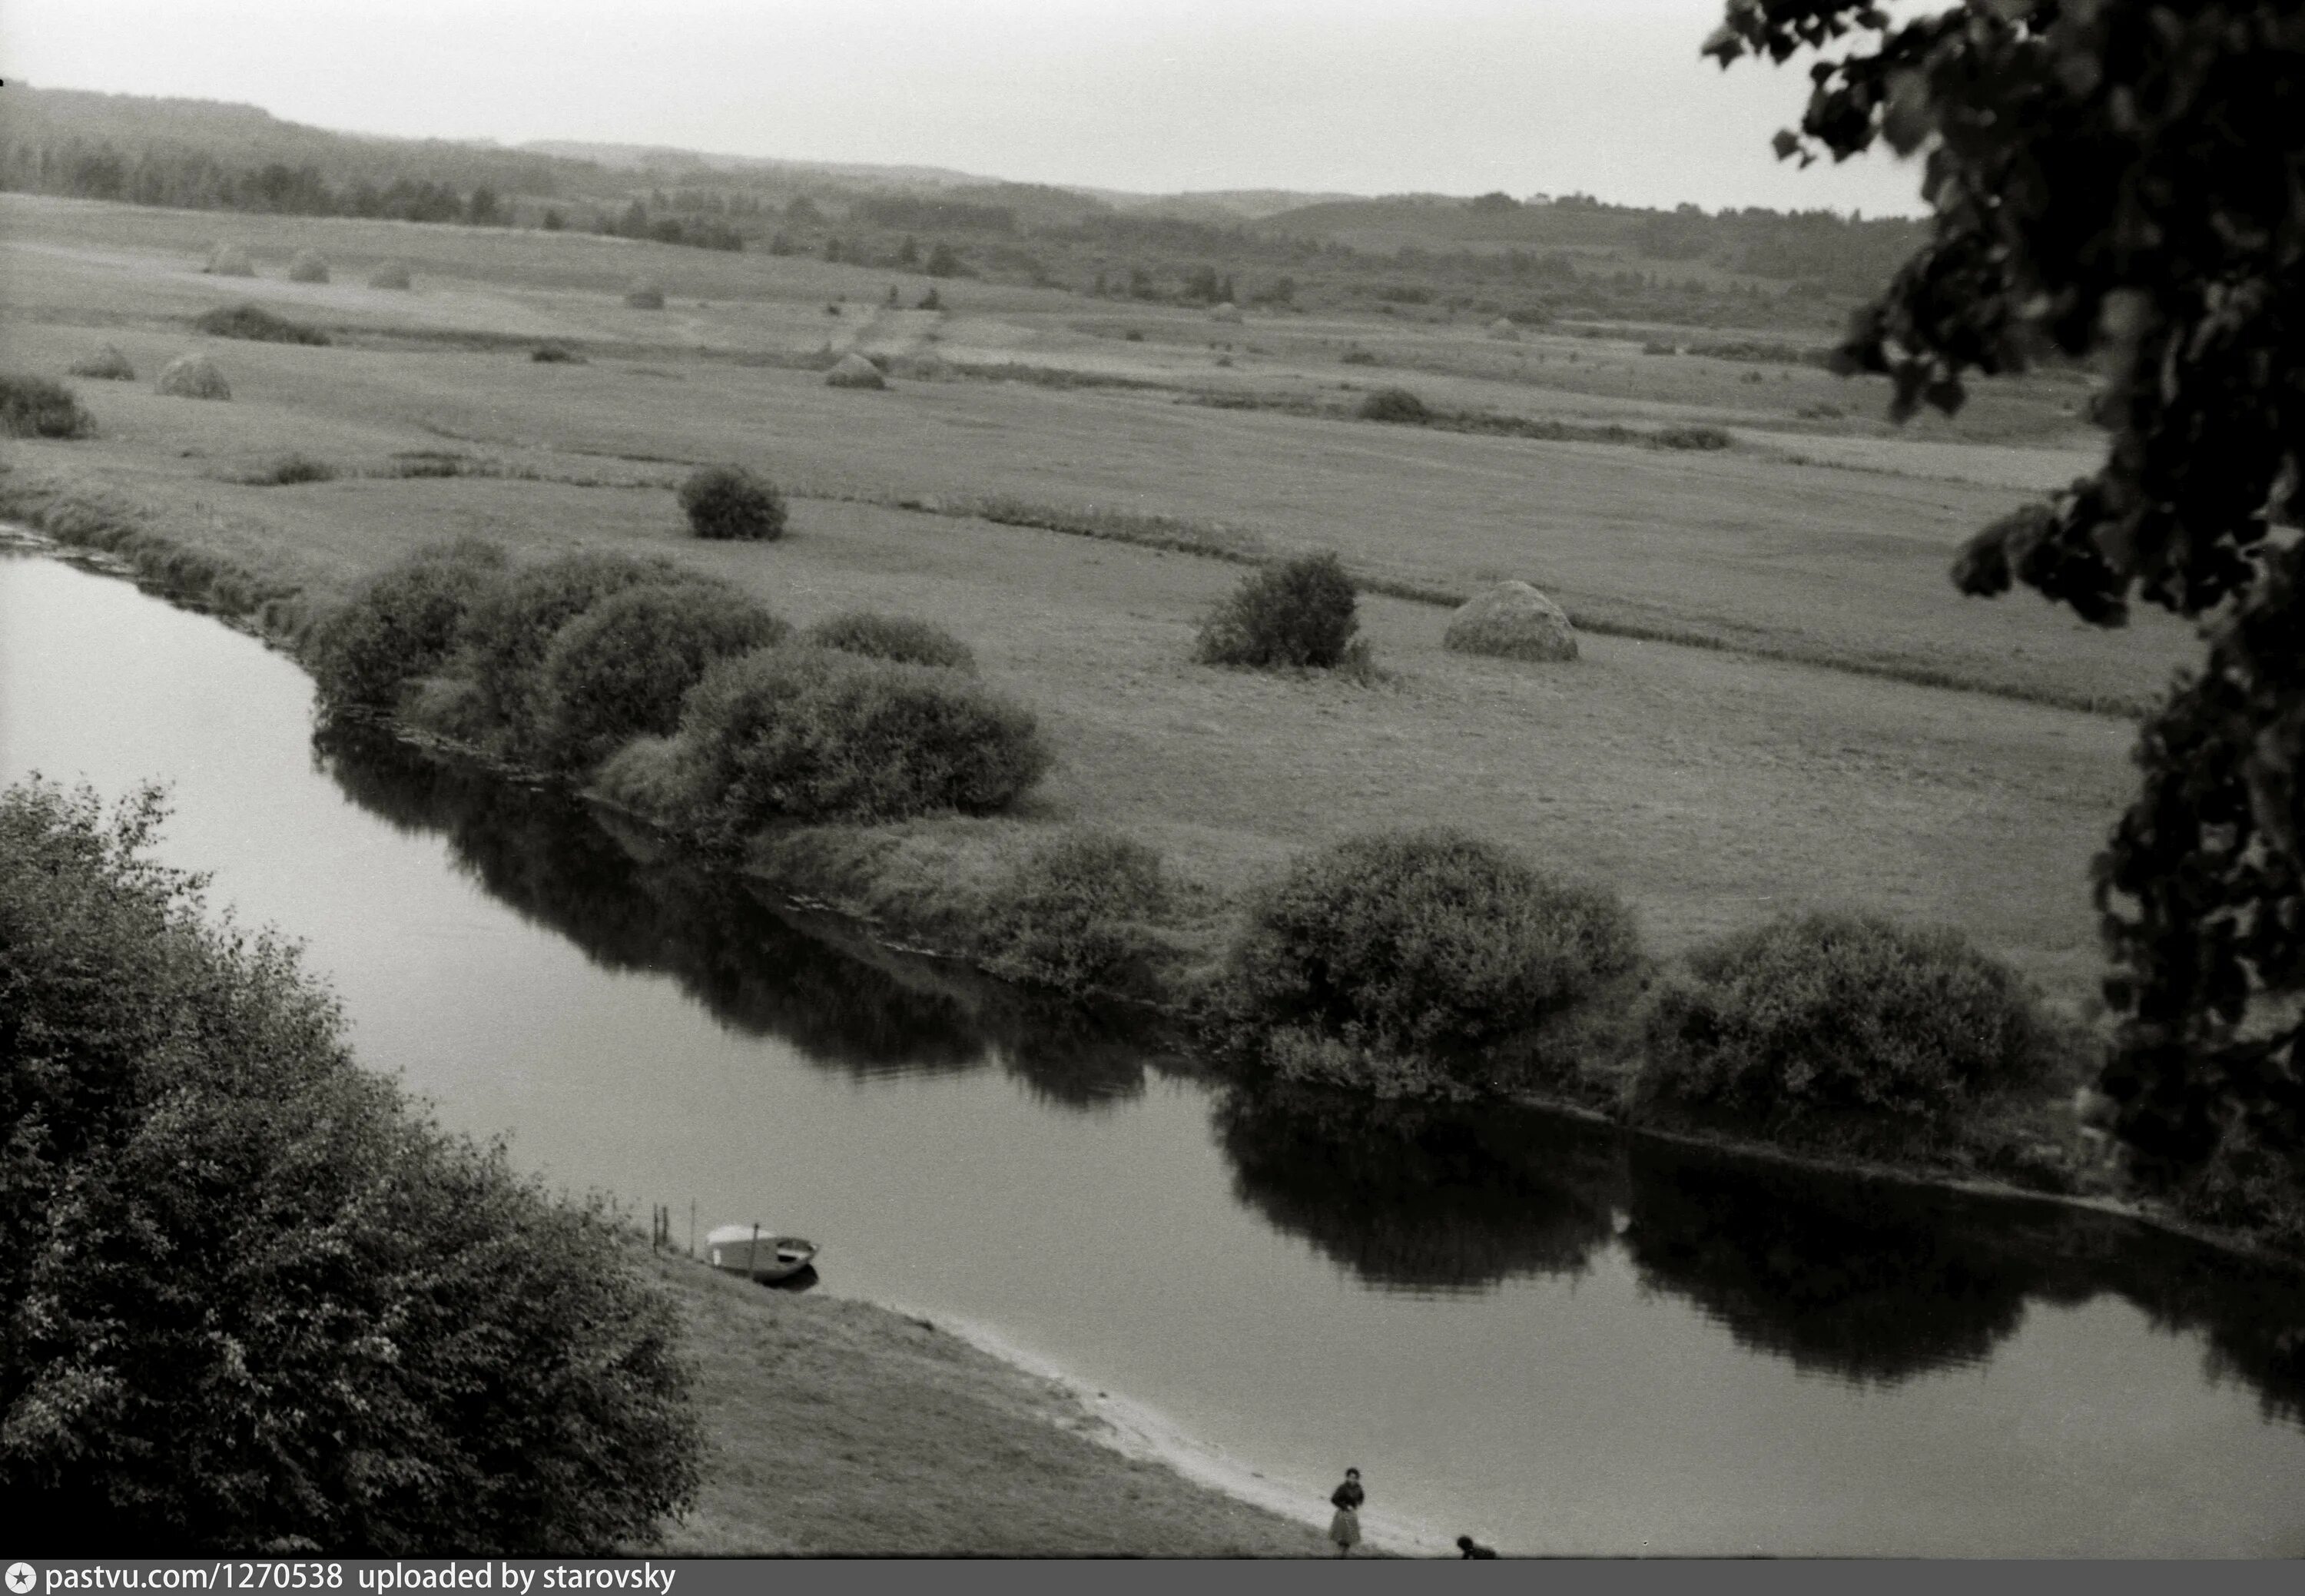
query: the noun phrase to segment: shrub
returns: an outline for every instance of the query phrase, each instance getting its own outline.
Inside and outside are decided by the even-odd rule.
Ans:
[[[0,373],[0,433],[14,438],[73,439],[85,436],[94,431],[93,420],[70,388],[54,380],[32,375]]]
[[[986,963],[997,975],[1040,982],[1077,994],[1100,989],[1144,995],[1154,986],[1150,971],[1167,946],[1151,928],[1169,913],[1172,899],[1159,851],[1135,840],[1101,830],[1074,829],[1042,843],[989,892],[981,934],[993,950]]]
[[[246,248],[239,244],[219,243],[212,248],[202,269],[205,274],[251,277],[257,275]]]
[[[624,302],[628,307],[652,310],[661,310],[666,303],[663,288],[651,279],[636,279],[628,287],[624,295]]]
[[[413,284],[409,268],[401,261],[387,261],[376,267],[366,280],[370,288],[390,290],[410,290]]]
[[[251,485],[289,485],[336,480],[338,474],[334,466],[300,453],[291,452],[271,461],[240,480]]]
[[[683,821],[710,840],[733,843],[773,819],[889,820],[948,809],[979,814],[1003,809],[1045,772],[1050,759],[1032,713],[974,681],[948,670],[861,658],[804,646],[783,646],[721,661],[709,670],[684,705],[680,735],[693,778]]]
[[[737,465],[710,465],[698,468],[679,487],[677,499],[696,537],[717,540],[772,541],[781,536],[787,525],[787,509],[782,497],[771,482]]]
[[[1303,557],[1250,574],[1205,619],[1196,640],[1195,657],[1200,662],[1261,667],[1331,668],[1345,662],[1357,647],[1353,637],[1357,627],[1355,591],[1336,555],[1325,553]]]
[[[1949,930],[1909,930],[1875,917],[1815,914],[1785,917],[1701,950],[1654,991],[1643,1024],[1646,1057],[1636,1090],[1646,1103],[1680,1103],[1743,1120],[1780,1126],[1832,1114],[1885,1115],[1906,1122],[1941,1119],[1994,1092],[2036,1079],[2046,1066],[2049,1035],[2033,996],[2016,974]]]
[[[1422,424],[1431,422],[1433,413],[1415,393],[1401,388],[1388,388],[1372,391],[1361,401],[1357,413],[1361,419],[1392,423]]]
[[[0,1284],[11,1313],[0,1355],[9,1418],[0,1489],[19,1523],[105,1523],[110,1541],[132,1556],[285,1549],[404,1558],[451,1546],[477,1556],[601,1554],[651,1537],[695,1495],[700,1441],[673,1309],[635,1276],[617,1225],[597,1208],[557,1204],[504,1156],[439,1131],[388,1080],[353,1063],[334,999],[301,970],[291,949],[203,925],[196,882],[148,858],[160,811],[151,792],[106,823],[94,798],[35,784],[0,795],[0,992],[5,992],[7,1179],[0,1183]]]
[[[532,354],[532,361],[540,363],[583,363],[582,356],[562,346],[549,344],[538,347]]]
[[[422,548],[410,558],[366,579],[315,631],[308,656],[325,713],[349,709],[389,710],[409,682],[439,670],[454,646],[462,622],[477,598],[501,578],[506,562],[502,550],[491,544],[471,539]]]
[[[1306,858],[1254,894],[1220,980],[1219,1012],[1235,1027],[1234,1046],[1259,1054],[1266,1036],[1287,1031],[1331,1040],[1371,1057],[1418,1058],[1462,1073],[1466,1054],[1512,1037],[1578,1004],[1638,962],[1638,940],[1630,914],[1614,894],[1544,874],[1507,849],[1446,828],[1354,837]]]
[[[297,252],[292,259],[286,273],[289,281],[305,284],[325,284],[330,280],[329,268],[326,259],[316,252],[308,248]]]
[[[807,641],[818,646],[868,657],[975,673],[977,667],[971,649],[943,629],[923,619],[853,610],[817,623],[807,630]]]
[[[157,378],[155,392],[166,396],[229,401],[232,389],[216,363],[205,354],[185,354],[167,362]]]
[[[715,661],[774,644],[788,630],[783,623],[733,588],[699,579],[627,588],[603,599],[562,627],[551,640],[540,666],[538,745],[557,764],[569,768],[590,768],[637,734],[671,734],[678,725],[683,698]]]
[[[106,344],[96,351],[72,363],[67,369],[68,375],[94,380],[134,380],[136,373],[132,365],[125,355],[116,346]]]
[[[604,599],[632,587],[677,580],[681,574],[666,561],[642,562],[618,556],[582,553],[517,568],[478,593],[464,615],[457,636],[457,661],[478,688],[484,714],[521,750],[533,751],[541,729],[540,667],[556,635],[566,625]]]
[[[1340,363],[1360,365],[1374,365],[1379,363],[1378,358],[1374,353],[1365,349],[1350,349],[1340,356]],[[1397,392],[1402,390],[1388,390]]]
[[[326,346],[331,341],[325,331],[284,318],[251,303],[211,310],[194,321],[195,329],[211,336],[248,340]]]

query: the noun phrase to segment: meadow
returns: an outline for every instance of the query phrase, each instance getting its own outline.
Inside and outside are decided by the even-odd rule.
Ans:
[[[1624,892],[1663,953],[1790,908],[1856,907],[1958,926],[2071,1003],[2086,998],[2098,969],[2085,869],[2128,784],[2129,720],[2190,646],[2175,625],[2090,631],[2029,600],[1964,602],[1943,574],[1959,542],[2087,448],[2068,431],[2027,449],[1881,437],[1879,388],[1805,370],[1779,385],[1719,381],[1720,362],[1552,333],[1493,357],[1476,329],[1281,316],[1221,327],[1187,310],[1129,307],[1130,342],[1106,307],[1060,292],[947,284],[948,311],[884,312],[888,272],[566,235],[183,213],[9,195],[4,202],[8,363],[56,372],[99,340],[118,345],[142,375],[197,347],[228,372],[230,404],[162,398],[140,383],[78,382],[96,437],[11,445],[13,482],[111,497],[168,537],[326,599],[423,542],[477,533],[524,557],[574,548],[661,554],[727,577],[798,624],[862,606],[929,616],[972,645],[990,679],[1037,710],[1057,749],[1056,771],[1012,819],[911,822],[897,836],[926,866],[962,870],[1057,819],[1112,825],[1156,843],[1187,880],[1231,884],[1312,844],[1368,827],[1443,819]],[[1212,670],[1189,662],[1192,627],[1250,557],[1330,547],[1369,585],[1363,626],[1392,679],[1374,687]],[[1732,424],[1739,443],[1710,454],[1493,438],[1178,402],[1214,390],[1272,397],[1414,379],[1323,356],[1361,346],[1453,371],[1425,385],[1435,402],[1596,422],[1637,414]],[[1583,659],[1552,669],[1444,654],[1445,603],[1504,576],[1528,579],[1562,602],[1586,630]],[[791,496],[791,532],[775,545],[702,545],[687,537],[670,491],[693,463],[744,463]],[[329,331],[324,349],[200,337],[192,318],[246,300]],[[922,362],[884,393],[827,390],[815,367],[849,347]],[[259,278],[204,277],[199,261],[219,235],[248,243]],[[2046,375],[2012,387],[2036,422],[2071,398],[2070,380]],[[281,281],[286,257],[309,244],[336,264],[329,285]],[[325,462],[336,481],[256,485],[287,454]],[[1597,349],[1641,382],[1637,397],[1594,392]],[[627,308],[621,288],[643,273],[666,286],[665,311]],[[382,259],[413,266],[413,292],[361,286]],[[1838,430],[1798,414],[1822,386],[1852,419]],[[1472,365],[1543,354],[1545,364],[1509,379]],[[548,338],[586,357],[548,366],[528,358]],[[1060,386],[1051,370],[1149,386]],[[1798,464],[1789,456],[1834,448],[1849,464]],[[954,374],[1009,362],[1018,380]]]

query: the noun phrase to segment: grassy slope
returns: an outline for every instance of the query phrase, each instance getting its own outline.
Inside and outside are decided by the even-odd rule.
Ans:
[[[1189,1481],[1166,1467],[1125,1455],[1093,1438],[1101,1425],[1063,1388],[998,1361],[948,1332],[871,1304],[765,1290],[683,1259],[644,1262],[680,1307],[710,1450],[702,1499],[685,1522],[668,1531],[661,1549],[679,1555],[1021,1555],[1308,1556],[1323,1549],[1319,1532]]]

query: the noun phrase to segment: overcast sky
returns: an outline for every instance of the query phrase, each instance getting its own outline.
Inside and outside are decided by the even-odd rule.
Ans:
[[[609,141],[795,158],[944,166],[1000,177],[1148,191],[1271,187],[1364,192],[1586,192],[1620,203],[1859,207],[1867,213],[1918,211],[1918,169],[1881,156],[1800,173],[1773,159],[1770,134],[1797,118],[1807,86],[1802,72],[1745,62],[1725,73],[1697,51],[1721,15],[1717,0],[6,0],[0,6],[0,76],[50,86],[241,101],[323,127],[408,136]]]

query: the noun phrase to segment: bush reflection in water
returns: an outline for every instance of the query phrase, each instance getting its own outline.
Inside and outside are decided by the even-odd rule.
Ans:
[[[2076,1304],[2108,1292],[2131,1301],[2165,1332],[2204,1334],[2209,1378],[2245,1383],[2269,1415],[2305,1423],[2305,1278],[2250,1264],[2105,1214],[1850,1179],[1623,1136],[1613,1129],[1513,1107],[1407,1104],[1302,1086],[1225,1088],[1215,1100],[1214,1128],[1241,1202],[1372,1287],[1429,1293],[1484,1293],[1518,1278],[1582,1273],[1603,1249],[1621,1247],[1646,1288],[1689,1301],[1746,1346],[1838,1378],[1884,1385],[1985,1357],[2020,1327],[2032,1304]],[[377,733],[336,730],[316,738],[316,760],[352,799],[404,831],[445,833],[457,866],[524,917],[566,937],[603,968],[668,974],[727,1028],[786,1042],[812,1063],[863,1077],[999,1067],[1039,1100],[1065,1111],[1091,1111],[1141,1094],[1150,1068],[1184,1068],[1135,1027],[877,948],[841,929],[773,908],[738,880],[704,869],[572,801],[422,755]]]

